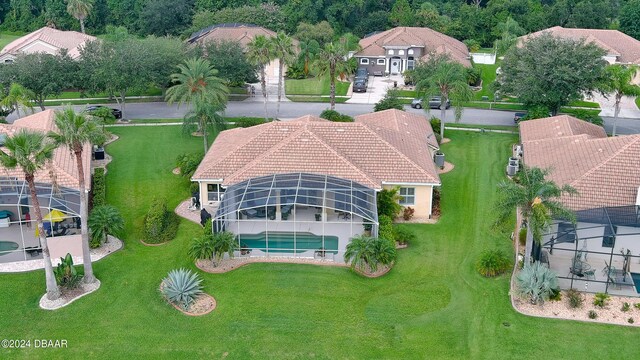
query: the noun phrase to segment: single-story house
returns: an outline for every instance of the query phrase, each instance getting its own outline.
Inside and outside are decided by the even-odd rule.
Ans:
[[[369,72],[375,75],[400,74],[407,70],[413,69],[418,61],[427,59],[432,54],[448,54],[452,60],[456,61],[467,67],[471,67],[470,55],[467,46],[460,41],[426,27],[398,27],[385,31],[371,34],[361,39],[359,43],[361,50],[353,55],[357,58],[359,67],[367,68]]]
[[[396,109],[357,116],[352,123],[333,122],[310,115],[286,122],[272,122],[247,128],[238,128],[224,131],[219,134],[192,177],[200,186],[200,203],[213,214],[213,226],[216,231],[227,230],[238,235],[239,245],[254,256],[274,255],[313,257],[314,251],[329,250],[334,259],[341,259],[347,244],[352,237],[367,231],[376,236],[378,223],[376,193],[386,188],[400,187],[401,205],[414,208],[416,217],[427,218],[432,214],[433,188],[442,185],[433,160],[438,144],[427,118]]]
[[[75,156],[67,147],[59,147],[54,151],[54,155],[49,165],[35,173],[35,179],[40,207],[43,216],[50,221],[44,226],[48,234],[48,242],[51,258],[63,257],[68,253],[78,257],[82,257],[82,250],[79,225],[80,213],[80,203],[79,180]],[[36,225],[29,190],[22,171],[18,168],[10,169],[0,166],[0,262],[4,263],[20,261],[41,259],[41,248],[35,232]],[[0,124],[0,147],[4,146],[4,141],[23,129],[46,133],[56,130],[54,120],[55,114],[53,110],[46,110],[17,120],[12,124]],[[87,144],[83,152],[84,178],[88,192],[91,185],[91,147]]]
[[[549,179],[561,186],[570,185],[577,191],[577,195],[563,195],[559,200],[576,214],[577,224],[561,220],[556,221],[544,237],[542,245],[543,261],[549,261],[550,267],[559,274],[561,287],[597,292],[601,291],[636,296],[640,294],[640,224],[640,135],[608,137],[603,128],[567,115],[520,122],[522,161],[526,166],[551,169]]]
[[[262,35],[268,38],[276,37],[277,33],[273,31],[256,25],[237,23],[226,23],[213,25],[192,34],[186,41],[190,44],[204,44],[213,41],[231,41],[236,42],[245,50],[250,42],[258,35]],[[279,71],[279,59],[275,59],[268,64],[265,69],[268,84],[277,84]],[[294,39],[294,46],[299,43]]]
[[[601,29],[590,29],[564,28],[560,26],[557,26],[538,31],[518,38],[518,45],[520,46],[529,39],[537,37],[543,34],[550,34],[555,37],[574,40],[578,41],[583,40],[588,43],[592,43],[603,49],[606,53],[603,58],[610,64],[640,64],[640,41],[617,30]]]
[[[80,50],[87,42],[96,40],[96,37],[73,31],[63,31],[48,27],[44,27],[40,29],[19,38],[6,45],[0,52],[0,63],[12,63],[19,53],[23,53],[27,54],[36,53],[58,54],[61,50],[65,49],[71,58],[76,59],[80,56]]]

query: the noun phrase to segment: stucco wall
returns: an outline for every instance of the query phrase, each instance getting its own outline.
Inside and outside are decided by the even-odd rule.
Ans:
[[[433,186],[429,185],[399,185],[387,184],[382,186],[385,189],[391,189],[398,186],[402,187],[415,188],[415,205],[408,205],[406,206],[411,207],[415,210],[414,217],[427,218],[431,217],[432,204],[432,200]]]

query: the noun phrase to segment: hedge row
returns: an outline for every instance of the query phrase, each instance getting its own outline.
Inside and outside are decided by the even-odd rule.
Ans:
[[[92,182],[92,207],[95,207],[107,204],[106,203],[106,194],[105,177],[105,173],[103,168],[96,168],[93,175]]]
[[[155,198],[152,203],[144,219],[144,241],[147,243],[157,244],[166,242],[173,239],[177,233],[179,222],[179,218],[173,211],[168,211],[167,207],[166,200],[162,198]]]

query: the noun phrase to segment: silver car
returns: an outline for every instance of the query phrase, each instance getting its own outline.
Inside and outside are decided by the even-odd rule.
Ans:
[[[435,97],[430,97],[428,102],[430,110],[431,109],[439,109],[441,104],[441,97],[439,96],[433,96]],[[411,105],[412,108],[419,109],[423,108],[423,99],[421,98],[417,98],[412,100]],[[451,104],[449,99],[448,98],[446,104],[445,108],[448,109],[450,108]]]

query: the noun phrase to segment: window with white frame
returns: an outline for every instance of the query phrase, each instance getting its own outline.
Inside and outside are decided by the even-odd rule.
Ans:
[[[377,59],[377,65],[384,65],[386,64],[386,60],[383,58],[379,59]]]
[[[360,60],[360,64],[363,65],[369,65],[369,59],[367,58],[361,58]]]
[[[414,50],[413,49],[409,49],[408,51],[408,55],[413,55],[414,54]]]
[[[415,62],[414,57],[409,56],[407,62],[407,69],[411,70],[415,68]]]
[[[388,54],[390,55],[394,55],[394,50],[388,50]]]
[[[404,55],[404,50],[399,50],[399,54],[398,52],[399,55]]]
[[[401,187],[399,191],[400,198],[399,203],[402,205],[415,205],[415,188],[403,187]]]
[[[207,184],[207,190],[208,198],[207,196],[208,201],[212,201],[216,202],[221,200],[224,194],[225,189],[224,189],[219,185],[221,184]]]

